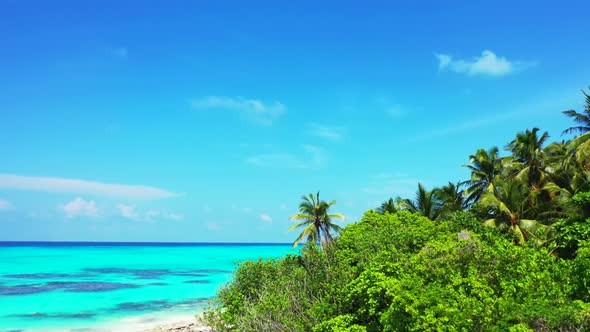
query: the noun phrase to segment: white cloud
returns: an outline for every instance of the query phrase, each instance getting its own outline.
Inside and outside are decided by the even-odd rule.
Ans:
[[[179,214],[165,212],[157,210],[149,210],[145,213],[139,212],[134,206],[122,204],[116,205],[119,210],[121,216],[128,219],[139,221],[148,221],[150,222],[160,220],[170,220],[179,221],[184,219],[184,216]]]
[[[286,204],[282,203],[283,204],[280,204],[279,208],[284,211],[289,209],[289,208]]]
[[[5,210],[10,210],[14,209],[14,207],[11,202],[8,201],[3,199],[0,199],[0,211]]]
[[[435,54],[439,61],[439,70],[443,70],[447,68],[451,63],[452,62],[452,58],[450,55],[442,54]]]
[[[66,217],[70,219],[80,217],[99,217],[99,212],[97,207],[95,201],[87,201],[80,197],[78,197],[72,201],[62,206],[60,206],[57,208],[65,213]]]
[[[334,127],[324,126],[314,123],[309,124],[309,133],[314,136],[323,138],[334,141],[341,140],[344,136],[347,130],[343,127]]]
[[[251,120],[262,125],[270,125],[286,112],[286,106],[278,101],[264,102],[257,99],[247,99],[239,97],[209,96],[204,98],[195,100],[192,101],[192,107],[196,109],[220,109],[234,111],[239,113]]]
[[[148,186],[138,185],[129,185],[105,183],[75,179],[44,177],[21,176],[13,174],[0,174],[0,188],[5,189],[12,189],[53,192],[82,194],[131,199],[159,199],[177,196],[177,194],[163,189]]]
[[[119,210],[121,215],[125,218],[134,220],[138,220],[141,218],[140,217],[136,210],[134,206],[126,205],[124,204],[120,204],[116,206]]]
[[[510,74],[517,70],[525,69],[536,64],[531,62],[510,61],[504,57],[498,56],[493,52],[489,50],[484,50],[480,56],[476,56],[468,60],[458,59],[453,59],[452,55],[444,54],[435,54],[439,63],[439,70],[443,71],[448,70],[469,75],[469,76],[482,75],[493,76],[498,77]]]
[[[263,221],[270,223],[272,223],[272,218],[267,214],[262,213],[261,215],[260,213],[260,219]]]
[[[304,152],[304,155],[300,156],[288,153],[263,154],[252,156],[246,159],[246,162],[253,165],[262,167],[281,168],[306,169],[315,169],[323,167],[326,163],[326,158],[323,149],[312,145],[303,145],[302,148]]]

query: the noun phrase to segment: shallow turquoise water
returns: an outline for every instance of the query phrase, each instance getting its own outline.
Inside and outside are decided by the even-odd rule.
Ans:
[[[121,245],[35,246],[9,246],[0,244],[0,331],[21,330],[72,330],[85,329],[94,330],[108,322],[140,315],[156,317],[177,314],[191,314],[200,311],[215,294],[218,287],[230,279],[236,262],[261,257],[278,257],[293,251],[289,245],[248,245],[224,244],[175,245],[161,246],[157,245],[125,246]]]

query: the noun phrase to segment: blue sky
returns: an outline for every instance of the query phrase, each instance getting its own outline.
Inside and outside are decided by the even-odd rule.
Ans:
[[[559,111],[582,107],[581,89],[590,85],[590,46],[585,41],[590,3],[575,0],[564,4],[534,1],[458,2],[398,2],[238,1],[40,1],[4,0],[0,19],[0,240],[162,241],[290,242],[297,234],[286,232],[301,195],[319,190],[325,199],[337,199],[335,211],[345,213],[351,223],[389,197],[411,195],[419,181],[430,187],[467,178],[467,171],[461,167],[478,147],[504,146],[519,131],[537,126],[557,140],[570,122]]]

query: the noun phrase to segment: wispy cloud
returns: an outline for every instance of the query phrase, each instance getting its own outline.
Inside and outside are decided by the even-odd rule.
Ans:
[[[168,220],[179,221],[184,220],[184,215],[174,213],[170,213],[156,210],[149,210],[146,214],[146,219],[151,220],[161,219]]]
[[[92,200],[88,201],[80,197],[79,197],[66,204],[58,207],[58,211],[59,210],[65,213],[66,218],[71,219],[79,217],[99,217],[99,212],[97,207],[95,201]]]
[[[37,191],[71,193],[131,199],[146,200],[167,198],[177,196],[177,194],[163,189],[148,186],[138,185],[127,185],[106,183],[76,179],[45,177],[39,177],[23,176],[12,174],[0,174],[0,188]]]
[[[519,70],[523,70],[536,64],[535,62],[509,61],[506,57],[498,56],[493,52],[489,50],[484,50],[480,56],[476,56],[470,59],[454,59],[451,55],[445,54],[434,54],[438,60],[439,70],[443,71],[447,70],[472,76],[478,75],[499,77],[507,75]]]
[[[414,142],[426,139],[443,136],[466,131],[474,129],[488,126],[508,120],[522,114],[519,112],[506,112],[502,113],[497,113],[489,116],[485,116],[475,119],[469,119],[465,121],[456,123],[446,127],[440,127],[436,129],[425,131],[413,137],[408,137],[408,142]]]
[[[495,112],[487,110],[480,110],[479,113],[490,115],[479,116],[476,118],[469,118],[462,121],[453,122],[446,125],[439,123],[435,127],[426,129],[414,136],[406,138],[406,142],[412,143],[418,141],[454,134],[491,126],[500,123],[506,123],[514,119],[530,116],[545,116],[555,114],[555,109],[567,109],[571,105],[575,105],[577,95],[566,90],[565,92],[554,94],[545,98],[537,98],[515,107],[505,107],[510,111],[502,112]],[[575,89],[570,90],[575,92]]]
[[[267,214],[264,213],[260,214],[260,220],[261,220],[268,223],[272,223],[273,219]]]
[[[256,123],[264,125],[271,125],[281,116],[286,113],[287,109],[285,105],[277,101],[264,102],[264,101],[257,99],[247,99],[240,97],[214,96],[209,96],[204,98],[198,99],[192,101],[192,108],[201,110],[212,109],[217,109],[233,111],[238,113],[250,120]]]
[[[125,47],[109,47],[108,49],[107,47],[107,52],[112,56],[122,58],[127,58],[128,56],[128,49]]]
[[[310,135],[334,141],[340,140],[345,136],[346,132],[346,128],[339,126],[326,126],[320,125],[316,123],[312,123],[308,125]]]
[[[2,199],[0,199],[0,211],[5,210],[10,210],[14,209],[14,207],[12,203],[6,200]]]
[[[135,220],[139,220],[141,218],[140,217],[134,206],[122,204],[118,204],[117,207],[122,217],[129,219]]]
[[[304,154],[300,156],[289,153],[260,154],[247,158],[246,162],[252,165],[263,167],[280,168],[307,169],[315,169],[323,167],[326,163],[326,159],[324,150],[318,147],[311,145],[303,145],[302,147]]]
[[[155,210],[149,210],[145,213],[139,212],[135,206],[123,204],[118,204],[117,207],[121,216],[125,218],[137,221],[148,221],[150,222],[160,220],[170,220],[177,221],[184,220],[184,216],[182,215]]]

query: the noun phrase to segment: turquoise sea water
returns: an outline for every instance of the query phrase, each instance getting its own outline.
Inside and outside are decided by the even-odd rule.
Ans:
[[[278,257],[293,251],[289,245],[215,244],[58,244],[54,243],[19,245],[0,242],[0,331],[50,331],[79,331],[122,330],[107,326],[121,326],[120,322],[140,316],[145,321],[177,315],[187,317],[202,310],[221,285],[230,279],[236,262],[248,259]]]

